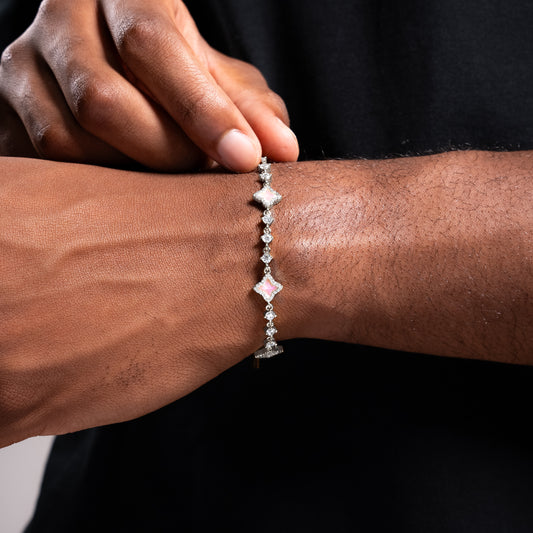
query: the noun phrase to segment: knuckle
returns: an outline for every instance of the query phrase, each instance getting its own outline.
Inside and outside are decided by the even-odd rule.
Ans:
[[[5,72],[9,72],[13,71],[15,65],[22,54],[24,46],[21,39],[17,39],[12,43],[5,48],[1,56],[0,63],[1,69]]]
[[[13,63],[13,58],[16,54],[16,48],[14,43],[12,43],[4,50],[1,56],[0,63],[2,69],[7,70]]]
[[[138,55],[139,51],[149,48],[153,48],[154,43],[160,41],[162,37],[162,26],[156,18],[154,21],[154,17],[149,18],[135,17],[134,19],[130,19],[122,22],[116,35],[116,45],[120,55],[123,57]]]
[[[38,74],[35,69],[35,65],[33,61],[32,51],[28,48],[28,44],[25,39],[19,38],[8,46],[3,52],[0,61],[0,94],[15,107],[19,108],[24,103],[34,98],[32,96],[35,92],[32,82]],[[18,111],[25,112],[24,108]]]
[[[32,140],[36,150],[40,156],[46,159],[56,160],[64,158],[69,152],[70,140],[68,133],[61,125],[51,124],[47,124],[37,128],[32,135]]]
[[[117,101],[117,90],[113,85],[94,74],[87,73],[73,78],[70,84],[71,96],[70,104],[72,112],[74,116],[80,125],[89,130],[93,130],[104,126],[112,115],[113,109],[116,105]]]

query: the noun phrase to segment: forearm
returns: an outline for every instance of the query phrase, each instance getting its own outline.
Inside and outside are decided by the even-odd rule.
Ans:
[[[278,166],[277,172],[285,176],[285,201],[278,216],[282,228],[280,264],[287,289],[278,296],[296,320],[291,335],[318,337],[415,352],[533,364],[533,272],[533,157],[531,153],[454,152],[434,156],[377,161],[327,161]]]
[[[248,355],[260,345],[262,317],[250,289],[255,282],[256,210],[248,201],[254,186],[249,176],[214,174],[170,176],[26,159],[1,159],[0,192],[0,417],[0,446],[37,434],[57,434],[135,418],[182,397]]]
[[[0,446],[37,434],[57,434],[134,418],[180,398],[250,354],[262,344],[261,300],[250,289],[259,279],[260,212],[249,199],[257,187],[257,176],[214,173],[173,176],[133,172],[25,159],[1,159],[0,194]],[[532,364],[532,271],[530,154],[451,153],[438,156],[382,161],[332,161],[274,165],[274,185],[284,195],[273,226],[273,274],[286,287],[276,298],[279,338],[316,337],[426,353]]]

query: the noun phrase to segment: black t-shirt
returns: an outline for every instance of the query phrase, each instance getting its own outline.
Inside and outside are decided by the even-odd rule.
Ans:
[[[286,341],[286,352],[254,372],[248,359],[188,396],[156,412],[133,421],[59,437],[54,444],[36,514],[27,532],[201,532],[292,533],[301,532],[522,533],[533,532],[533,440],[529,435],[533,368],[395,352],[380,349],[312,340]],[[502,150],[533,149],[533,3],[525,1],[421,0],[406,2],[367,0],[300,1],[296,0],[190,0],[189,7],[206,39],[219,50],[254,63],[286,102],[305,159],[415,155],[462,148]],[[5,16],[0,27],[5,42],[13,24]]]

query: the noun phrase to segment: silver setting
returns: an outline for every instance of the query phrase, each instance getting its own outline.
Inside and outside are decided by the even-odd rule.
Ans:
[[[261,162],[258,166],[261,175],[266,174],[270,175],[271,177],[271,164],[267,162],[267,158],[266,157],[262,157]]]
[[[272,260],[273,258],[269,251],[267,251],[269,250],[265,251],[261,257],[261,261],[266,264],[269,264]]]
[[[253,197],[257,202],[262,204],[264,208],[268,210],[281,201],[282,197],[279,193],[270,187],[269,183],[265,183],[265,184],[261,190],[254,193]]]
[[[263,271],[263,278],[253,287],[254,291],[261,295],[266,303],[264,317],[266,321],[264,347],[254,353],[255,359],[263,359],[270,358],[283,352],[283,347],[277,344],[273,336],[278,332],[273,321],[277,316],[273,309],[272,299],[283,289],[283,285],[273,278],[270,264],[273,259],[270,244],[273,240],[270,226],[275,221],[270,209],[281,201],[282,196],[271,187],[272,176],[271,171],[271,166],[266,157],[263,157],[258,167],[259,177],[263,184],[261,189],[253,195],[254,200],[263,206],[262,221],[265,225],[261,239],[264,244],[261,260],[265,265]]]
[[[261,295],[266,302],[270,303],[277,294],[283,289],[283,285],[278,282],[272,277],[270,273],[267,273],[254,287],[254,291]]]
[[[270,184],[272,176],[271,175],[269,172],[262,172],[260,175],[260,179],[266,184]]]
[[[277,314],[272,310],[268,310],[265,314],[264,316],[266,320],[271,321],[273,321],[277,316]]]
[[[258,359],[264,359],[273,357],[280,354],[284,351],[282,346],[281,345],[277,345],[271,349],[267,349],[266,347],[259,350],[254,353],[255,358]]]
[[[262,218],[263,223],[268,226],[269,226],[274,222],[274,218],[270,211],[268,210],[266,210],[264,215]]]

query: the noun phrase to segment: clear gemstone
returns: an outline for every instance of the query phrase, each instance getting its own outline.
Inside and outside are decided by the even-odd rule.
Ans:
[[[272,174],[269,172],[262,172],[260,175],[260,179],[266,184],[270,184],[270,183],[272,179]]]
[[[261,238],[262,241],[268,244],[268,243],[272,242],[273,238],[273,237],[270,233],[266,233],[262,235]]]
[[[267,214],[262,217],[262,220],[265,225],[270,225],[274,222],[274,218],[271,214]]]
[[[261,295],[267,303],[270,303],[277,293],[278,294],[282,289],[284,287],[274,279],[270,274],[266,274],[261,281],[257,283],[254,287],[254,291]]]
[[[266,350],[271,350],[277,346],[277,343],[274,341],[268,341],[265,345]]]
[[[266,335],[269,337],[273,337],[278,331],[275,327],[265,328]]]
[[[265,161],[262,161],[258,166],[259,170],[260,168],[261,173],[270,172],[271,168],[271,164]]]
[[[265,209],[269,209],[281,201],[282,197],[278,192],[274,190],[266,183],[262,188],[262,189],[254,193],[253,196],[254,200],[263,205]]]
[[[270,263],[272,259],[272,257],[269,252],[265,253],[261,256],[261,261],[265,263],[266,264]]]
[[[267,311],[264,316],[266,320],[272,321],[273,320],[277,317],[276,313],[273,311]]]

